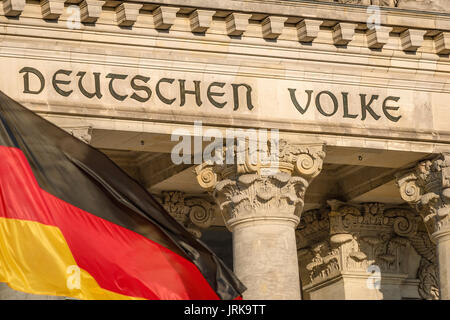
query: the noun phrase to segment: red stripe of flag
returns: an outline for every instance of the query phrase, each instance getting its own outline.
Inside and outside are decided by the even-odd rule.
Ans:
[[[0,217],[34,221],[57,227],[61,230],[79,267],[88,272],[102,288],[124,295],[149,299],[218,299],[217,295],[193,263],[164,247],[135,232],[105,220],[78,208],[48,193],[39,187],[27,160],[20,149],[0,146],[0,157],[2,161],[0,167],[0,189],[2,202],[0,202]],[[73,193],[84,186],[73,185]]]

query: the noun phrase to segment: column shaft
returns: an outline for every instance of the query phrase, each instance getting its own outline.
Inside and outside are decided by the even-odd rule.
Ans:
[[[433,235],[436,240],[437,244],[437,257],[439,268],[440,295],[441,299],[450,301],[450,230],[446,230],[444,231],[438,232]]]
[[[300,290],[296,243],[294,230],[295,224],[290,222],[267,220],[261,220],[242,223],[233,228],[234,270],[239,279],[247,286],[247,290],[244,294],[244,299],[266,299],[277,300],[284,299],[296,300],[300,299]]]

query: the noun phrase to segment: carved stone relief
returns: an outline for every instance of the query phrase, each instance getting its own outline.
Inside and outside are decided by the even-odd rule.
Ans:
[[[300,273],[303,285],[311,287],[338,276],[343,272],[366,272],[371,264],[380,267],[381,274],[406,275],[410,272],[408,262],[411,247],[420,257],[420,265],[416,277],[419,281],[419,294],[424,299],[439,299],[438,279],[435,248],[423,226],[420,217],[408,208],[396,207],[386,208],[382,203],[368,203],[360,205],[351,205],[336,201],[329,201],[330,209],[306,211],[297,229],[297,239]]]
[[[321,172],[324,155],[323,145],[300,146],[289,144],[282,139],[278,145],[279,151],[276,161],[265,163],[259,161],[251,162],[252,156],[246,151],[245,161],[232,165],[220,165],[207,162],[196,168],[198,182],[204,189],[208,190],[216,201],[224,215],[225,221],[231,223],[236,220],[265,215],[284,217],[296,217],[297,223],[304,204],[304,195],[311,180]]]
[[[163,191],[161,197],[157,196],[156,197],[167,211],[180,223],[189,231],[194,235],[199,238],[201,237],[201,230],[211,226],[214,216],[215,209],[214,208],[214,204],[202,198],[186,196],[183,192],[175,191]]]
[[[447,0],[316,0],[322,2],[334,2],[348,4],[373,5],[402,8],[403,9],[409,9],[429,11],[450,11],[450,8],[448,4]]]
[[[413,207],[422,217],[430,235],[445,228],[449,228],[450,216],[450,154],[442,154],[432,160],[427,160],[420,163],[414,168],[397,176],[397,183],[400,189],[400,193],[403,199]]]

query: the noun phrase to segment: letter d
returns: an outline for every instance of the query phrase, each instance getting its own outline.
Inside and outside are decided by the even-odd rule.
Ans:
[[[36,94],[37,94],[41,93],[45,86],[45,80],[42,74],[38,70],[31,67],[24,67],[18,72],[21,73],[25,73],[23,77],[24,77],[24,89],[23,93]],[[34,74],[38,78],[40,82],[40,86],[39,90],[30,90],[30,78],[29,74],[31,73]]]

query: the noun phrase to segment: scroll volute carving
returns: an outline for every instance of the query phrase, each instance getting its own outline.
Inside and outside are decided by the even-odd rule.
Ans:
[[[214,166],[210,163],[205,163],[196,167],[195,170],[197,177],[197,181],[202,188],[207,190],[209,191],[213,190],[215,186],[218,181],[218,176],[214,169]]]
[[[284,140],[280,140],[277,144],[268,142],[264,152],[271,151],[268,155],[271,161],[260,161],[259,153],[255,154],[249,154],[249,150],[245,148],[245,161],[237,162],[240,154],[235,154],[235,164],[215,164],[210,161],[196,167],[195,171],[199,185],[211,194],[222,211],[225,219],[231,223],[236,219],[260,216],[274,216],[292,219],[292,223],[298,223],[299,217],[304,205],[304,198],[306,190],[311,180],[321,172],[325,153],[323,144],[305,145],[293,145]],[[277,148],[278,152],[275,152],[269,148]]]
[[[442,154],[432,160],[427,160],[420,163],[412,169],[397,175],[397,183],[399,187],[401,197],[414,208],[422,217],[430,235],[437,231],[448,227],[449,223],[450,207],[450,154]]]
[[[290,173],[293,176],[299,176],[309,181],[319,175],[322,169],[325,153],[323,144],[311,145],[297,145],[288,143],[286,140],[280,140],[279,143],[272,146],[267,142],[268,148],[278,148],[278,153],[270,152],[270,161],[261,161],[260,152],[268,152],[268,150],[257,150],[250,155],[248,147],[240,152],[244,152],[243,161],[241,156],[234,155],[235,164],[216,164],[211,161],[207,161],[194,169],[197,176],[197,180],[201,187],[209,191],[211,191],[217,183],[220,180],[246,174],[257,174],[261,176],[275,175],[280,172]],[[273,169],[272,171],[268,171],[270,174],[263,173],[263,169]],[[228,150],[224,149],[223,153],[226,154]],[[238,149],[234,146],[233,150]],[[276,157],[272,157],[275,153]]]
[[[155,196],[167,211],[172,216],[190,232],[200,239],[201,235],[201,230],[211,226],[214,218],[215,205],[204,199],[199,197],[186,196],[183,192],[177,191],[163,191],[161,197]]]

